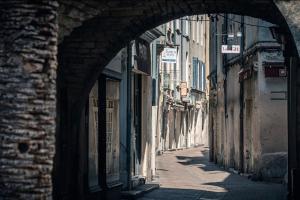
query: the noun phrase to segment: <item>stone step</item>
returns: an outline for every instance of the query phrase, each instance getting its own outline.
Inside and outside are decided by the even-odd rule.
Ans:
[[[134,200],[138,198],[143,196],[145,194],[159,188],[159,184],[157,183],[146,183],[148,184],[141,185],[129,191],[123,191],[121,194],[123,200]]]

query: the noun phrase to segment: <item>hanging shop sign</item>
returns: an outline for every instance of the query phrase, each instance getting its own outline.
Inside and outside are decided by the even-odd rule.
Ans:
[[[133,70],[135,73],[139,73],[149,75],[151,75],[151,67],[150,58],[151,60],[150,52],[150,48],[149,43],[143,40],[139,39],[135,41],[134,45],[134,49],[133,58],[134,56]]]
[[[240,53],[240,45],[222,45],[222,50],[220,51],[224,54],[236,54]]]
[[[287,72],[286,68],[279,68],[269,67],[265,67],[265,77],[287,77]]]
[[[180,85],[180,93],[181,97],[186,97],[188,93],[187,84],[187,82],[181,82]]]
[[[168,89],[170,85],[170,74],[168,73],[164,73],[163,76],[164,76],[163,85],[164,89]]]
[[[162,62],[165,63],[174,63],[172,64],[176,63],[177,59],[177,49],[175,48],[164,48],[164,49],[162,53]]]
[[[283,62],[263,62],[264,69],[265,75],[265,77],[287,77],[288,74],[287,69],[284,64]]]

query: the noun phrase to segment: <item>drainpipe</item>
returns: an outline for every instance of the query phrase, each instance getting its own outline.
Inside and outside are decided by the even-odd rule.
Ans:
[[[215,35],[215,54],[215,75],[216,97],[216,105],[219,105],[218,104],[218,70],[218,34],[218,25],[216,17],[214,21]],[[213,142],[213,147],[214,147],[212,151],[213,151],[213,157],[215,164],[217,161],[217,150],[218,152],[217,145],[218,147],[217,142],[217,125],[216,125],[213,130],[213,136],[212,134]],[[216,106],[215,110],[217,113],[217,106]],[[217,120],[217,119],[218,118],[214,119]],[[217,146],[214,146],[215,145]]]
[[[127,186],[130,191],[131,187],[131,112],[132,114],[131,105],[132,83],[132,60],[131,42],[127,47]]]
[[[240,107],[240,172],[243,172],[244,170],[244,123],[243,125],[244,117],[244,83],[242,79],[240,82],[240,95],[239,99]],[[242,31],[241,43],[240,64],[240,68],[243,69],[244,67],[243,54],[245,42],[245,38],[244,33],[245,35],[244,22],[244,16],[241,16],[241,33]]]
[[[180,53],[180,68],[181,74],[180,72],[181,77],[180,77],[182,81],[184,76],[185,78],[183,67],[183,57],[184,59],[183,52],[183,37],[184,39],[183,35],[184,33],[183,28],[184,28],[183,24],[183,20],[179,21],[181,22],[180,24],[181,28],[180,43],[181,43],[180,46],[180,50],[181,48]],[[186,121],[185,120],[186,129],[185,128],[186,132],[184,133],[185,135],[185,145],[187,149],[187,140],[188,124],[187,126],[188,122]],[[185,117],[186,120],[188,113],[188,112],[185,110],[186,119]],[[187,106],[185,106],[185,109],[188,109],[187,108]],[[185,23],[189,23],[187,22],[189,21],[185,22]]]
[[[228,109],[227,102],[227,82],[228,68],[227,64],[228,60],[227,54],[224,54],[223,56],[224,62],[223,66],[224,72],[224,77],[225,75],[224,82],[224,86],[223,84],[224,90],[224,107],[225,113],[224,111],[225,117],[225,121],[228,117],[228,111],[227,107]],[[224,30],[226,35],[225,36],[225,43],[227,46],[228,42],[228,35],[227,37],[228,31],[228,14],[225,14],[225,30]]]

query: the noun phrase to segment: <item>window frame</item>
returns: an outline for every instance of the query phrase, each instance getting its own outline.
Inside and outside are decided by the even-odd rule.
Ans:
[[[98,78],[98,132],[97,130],[98,138],[98,185],[90,187],[89,184],[89,105],[89,97],[86,104],[85,115],[85,132],[87,133],[85,138],[86,142],[85,152],[85,166],[87,173],[85,173],[84,178],[85,182],[84,186],[85,190],[85,195],[91,197],[98,196],[99,193],[109,188],[107,181],[107,175],[106,171],[107,159],[106,150],[107,146],[106,125],[106,95],[107,79],[109,79],[117,81],[121,84],[121,79],[113,76],[114,75],[101,74]],[[121,85],[119,89],[121,90]],[[120,105],[119,108],[120,110]],[[119,161],[120,163],[120,158]],[[115,183],[118,184],[120,183]]]

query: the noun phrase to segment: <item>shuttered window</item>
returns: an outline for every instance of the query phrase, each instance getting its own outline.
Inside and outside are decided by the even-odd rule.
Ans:
[[[192,87],[195,89],[198,89],[198,81],[199,69],[198,62],[198,58],[195,58],[194,56],[193,61],[193,83]]]
[[[192,88],[195,89],[205,92],[205,87],[206,83],[205,76],[206,78],[205,65],[202,61],[195,57],[193,57],[193,61],[192,78],[193,76],[192,84]]]

